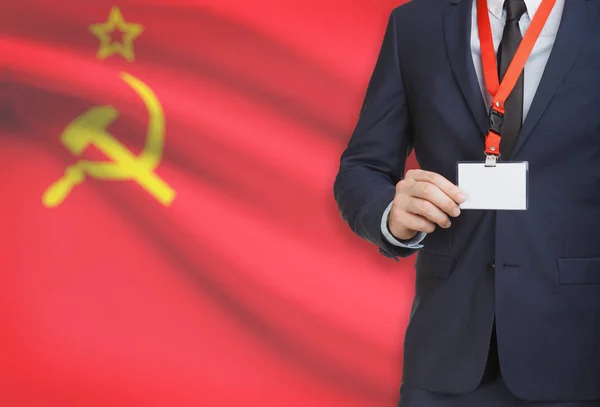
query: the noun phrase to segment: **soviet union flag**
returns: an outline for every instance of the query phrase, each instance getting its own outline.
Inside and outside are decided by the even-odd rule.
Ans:
[[[375,248],[353,236],[337,212],[331,190],[339,156],[350,135],[390,11],[398,2],[384,0],[343,3],[330,0],[293,2],[127,1],[121,3],[24,0],[0,7],[0,231],[0,403],[4,406],[391,406],[396,402],[401,368],[401,341],[412,296],[411,259],[397,263],[380,256]]]

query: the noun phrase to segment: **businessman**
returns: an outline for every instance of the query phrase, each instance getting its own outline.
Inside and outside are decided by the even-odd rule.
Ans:
[[[405,340],[404,370],[399,407],[497,406],[578,407],[600,405],[600,0],[414,0],[392,11],[356,128],[343,154],[333,190],[341,214],[356,234],[376,245],[382,255],[396,259],[416,253],[416,293]],[[470,198],[459,186],[458,163],[487,161],[503,164],[527,162],[527,210],[500,210],[493,207],[476,210],[464,209]],[[405,172],[405,159],[413,149],[421,169]],[[503,100],[495,80],[510,93]]]

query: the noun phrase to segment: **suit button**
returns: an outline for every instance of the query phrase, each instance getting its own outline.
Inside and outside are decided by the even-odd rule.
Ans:
[[[391,253],[386,250],[380,248],[378,252],[386,257],[390,258],[394,258],[395,256]]]
[[[386,257],[389,257],[387,258],[391,257],[389,253],[386,251],[380,248],[379,251],[379,253]]]
[[[398,257],[394,255],[394,254],[387,251],[381,248],[379,248],[379,253],[385,256],[386,257],[393,259],[398,262],[399,261]]]
[[[489,263],[488,264],[488,270],[491,274],[492,273],[495,271],[495,262],[491,262]]]

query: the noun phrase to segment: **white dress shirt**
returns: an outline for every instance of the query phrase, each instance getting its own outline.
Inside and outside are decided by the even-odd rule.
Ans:
[[[524,81],[523,120],[526,117],[536,92],[556,38],[566,0],[556,0],[555,5],[524,67]],[[476,0],[473,0],[471,25],[470,46],[474,67],[485,103],[489,110],[492,99],[486,88],[481,58],[481,53],[478,30]],[[494,47],[497,52],[503,34],[506,17],[506,12],[504,6],[504,0],[487,0],[493,39]],[[409,241],[402,242],[396,239],[390,232],[387,226],[387,219],[393,203],[390,203],[383,214],[381,225],[382,232],[388,241],[395,246],[416,249],[424,247],[420,244],[427,234],[421,232]],[[523,37],[543,0],[524,0],[527,10],[518,23]]]

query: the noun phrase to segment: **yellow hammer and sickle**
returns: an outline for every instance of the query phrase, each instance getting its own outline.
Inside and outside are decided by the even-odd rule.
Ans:
[[[136,156],[112,135],[105,130],[120,114],[113,106],[100,106],[91,108],[71,122],[65,129],[60,137],[61,142],[75,155],[80,156],[89,145],[93,145],[113,160],[104,162],[81,160],[66,168],[64,176],[48,188],[41,199],[46,207],[55,207],[64,201],[75,185],[82,183],[86,176],[102,180],[133,180],[164,205],[170,205],[175,198],[175,191],[154,173],[161,159],[163,151],[165,122],[162,107],[152,90],[140,80],[124,72],[120,76],[144,101],[149,114],[146,143],[140,155]]]

